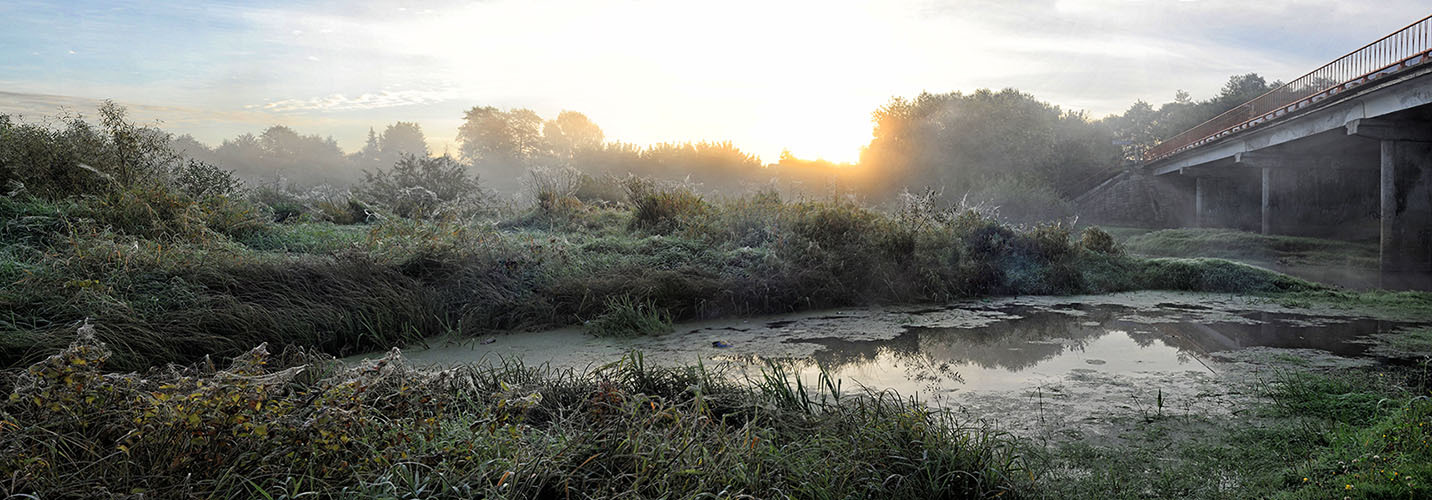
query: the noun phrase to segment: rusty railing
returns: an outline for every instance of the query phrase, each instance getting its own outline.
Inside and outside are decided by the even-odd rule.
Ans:
[[[1339,94],[1432,61],[1432,15],[1369,44],[1288,83],[1160,143],[1146,151],[1143,156],[1145,162],[1152,162],[1312,107]]]

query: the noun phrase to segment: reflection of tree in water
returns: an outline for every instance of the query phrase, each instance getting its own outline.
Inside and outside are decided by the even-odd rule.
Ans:
[[[1324,350],[1340,356],[1359,356],[1367,350],[1367,344],[1348,342],[1354,339],[1374,333],[1393,331],[1413,324],[1365,319],[1354,319],[1325,324],[1307,324],[1312,317],[1275,313],[1260,312],[1248,315],[1257,324],[1184,322],[1141,326],[1155,331],[1151,335],[1180,350],[1201,353],[1232,350],[1256,346],[1282,348],[1306,348]]]
[[[1092,310],[1085,317],[1052,312],[1025,309],[1009,311],[1024,318],[1016,320],[1004,321],[978,328],[943,328],[913,327],[894,339],[883,341],[849,341],[837,339],[824,339],[814,341],[828,348],[813,355],[821,366],[834,370],[848,366],[873,363],[882,354],[892,357],[910,367],[925,368],[932,372],[949,371],[952,366],[967,364],[989,369],[1001,368],[1013,371],[1023,370],[1060,355],[1068,349],[1083,350],[1089,342],[1109,332],[1101,326],[1081,326],[1082,322],[1092,321],[1102,323],[1111,319],[1114,311]]]
[[[1176,350],[1179,359],[1185,363],[1202,353],[1258,346],[1323,349],[1341,355],[1358,355],[1365,346],[1346,343],[1351,338],[1402,327],[1406,324],[1361,320],[1318,326],[1299,324],[1309,317],[1261,313],[1249,315],[1260,324],[1220,323],[1201,323],[1194,317],[1173,313],[1180,321],[1167,323],[1151,323],[1118,320],[1126,308],[1100,306],[1083,309],[1087,315],[1077,316],[1023,307],[1002,309],[1023,318],[1003,321],[980,328],[944,328],[912,327],[896,338],[882,341],[854,341],[832,338],[801,341],[821,344],[827,348],[813,354],[813,363],[833,372],[872,367],[888,370],[898,363],[909,380],[936,383],[940,381],[958,381],[958,368],[963,365],[991,369],[999,368],[1015,372],[1027,369],[1071,351],[1084,351],[1091,342],[1111,333],[1126,335],[1141,348],[1149,348],[1159,343]],[[792,366],[809,368],[812,360],[792,360]],[[1150,311],[1141,311],[1138,315],[1149,316]]]
[[[892,359],[904,369],[906,380],[926,383],[934,387],[964,382],[950,362],[929,356],[921,351],[918,336],[908,331],[893,339],[881,341],[853,341],[831,338],[811,341],[826,346],[825,350],[817,351],[813,356],[815,364],[833,373],[858,366],[878,365],[887,370]]]

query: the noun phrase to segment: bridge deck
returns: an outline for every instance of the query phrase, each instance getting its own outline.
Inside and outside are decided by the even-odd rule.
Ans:
[[[1148,165],[1252,129],[1335,102],[1340,96],[1432,63],[1432,16],[1428,16],[1331,62],[1284,85],[1158,144],[1143,154],[1144,163]]]

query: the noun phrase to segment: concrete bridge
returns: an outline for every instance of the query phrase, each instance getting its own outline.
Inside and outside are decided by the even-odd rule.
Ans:
[[[1136,173],[1155,182],[1163,192],[1150,195],[1161,210],[1178,214],[1179,225],[1237,228],[1265,233],[1379,240],[1381,278],[1385,287],[1424,287],[1432,273],[1432,19],[1432,15],[1150,149]]]

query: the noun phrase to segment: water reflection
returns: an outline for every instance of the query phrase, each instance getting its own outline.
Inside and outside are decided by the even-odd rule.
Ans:
[[[1061,304],[1038,299],[1022,302],[963,303],[927,309],[873,308],[687,324],[674,334],[646,337],[596,338],[577,328],[502,336],[485,343],[466,338],[435,341],[431,347],[404,351],[414,363],[448,365],[518,356],[529,363],[584,369],[609,363],[636,349],[658,363],[689,364],[699,360],[732,362],[737,370],[753,376],[768,362],[784,363],[809,380],[823,368],[845,381],[847,387],[857,384],[929,397],[959,391],[1012,391],[1013,395],[1074,380],[1131,385],[1132,376],[1167,381],[1216,371],[1210,353],[1256,347],[1315,349],[1346,357],[1363,356],[1368,346],[1350,340],[1405,328],[1408,324],[1362,319],[1251,311],[1201,296],[1169,295],[1147,303],[1118,296]]]
[[[836,338],[800,339],[823,347],[809,359],[783,361],[807,376],[813,376],[822,368],[840,378],[863,385],[929,395],[956,391],[1021,389],[1083,373],[1128,374],[1189,371],[1212,372],[1205,360],[1208,353],[1258,346],[1319,349],[1343,356],[1362,355],[1367,345],[1348,341],[1370,334],[1402,328],[1405,324],[1363,319],[1331,320],[1272,313],[1249,313],[1238,318],[1242,320],[1207,324],[1180,320],[1181,307],[1165,307],[1152,317],[1146,312],[1134,317],[1126,308],[1112,306],[1046,308],[1012,308],[1003,310],[1021,318],[976,328],[909,327],[894,339],[877,341],[853,341]],[[746,358],[747,364],[760,361]]]

